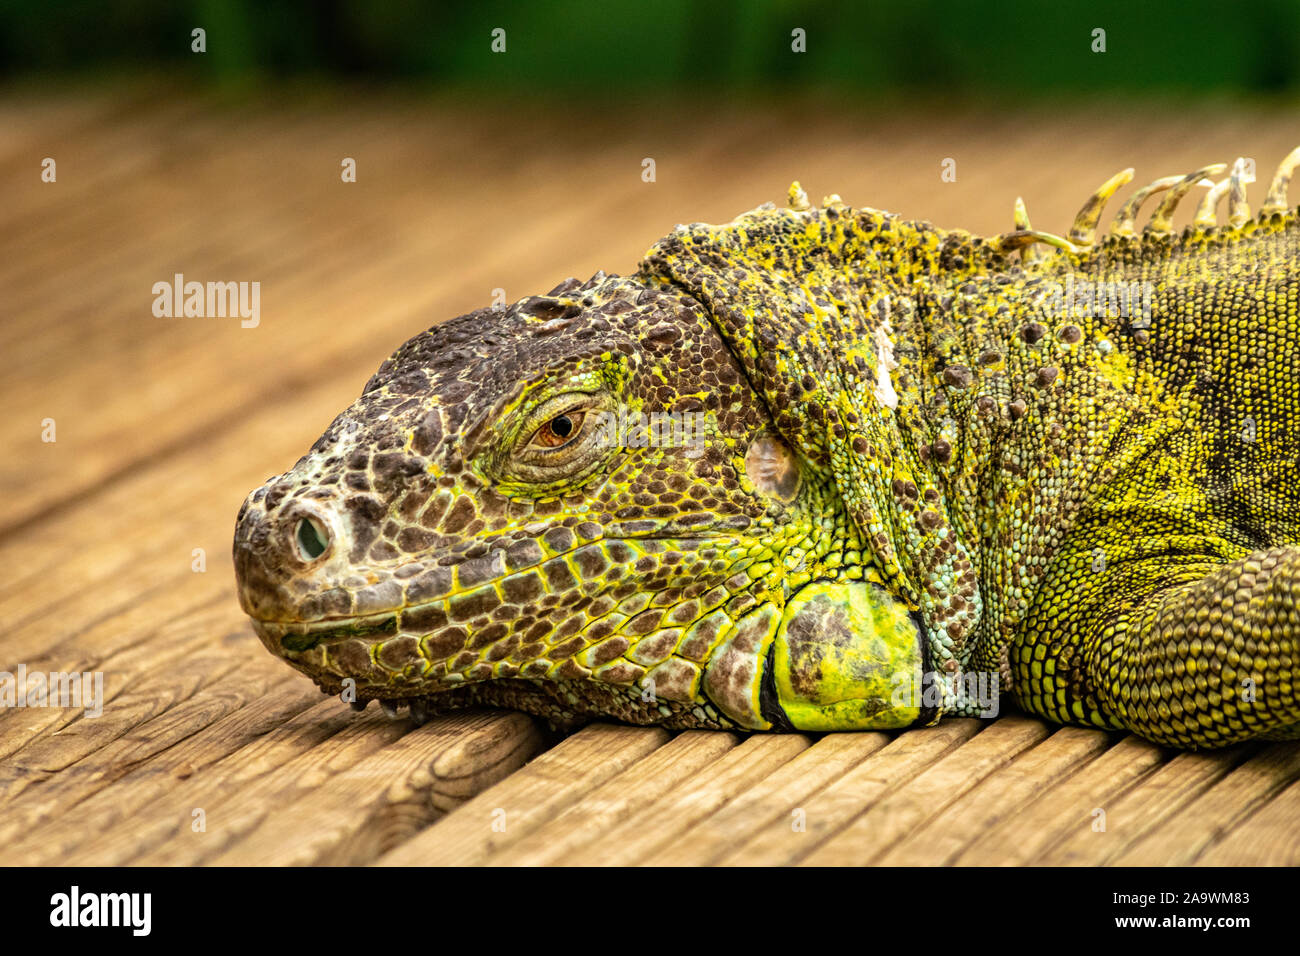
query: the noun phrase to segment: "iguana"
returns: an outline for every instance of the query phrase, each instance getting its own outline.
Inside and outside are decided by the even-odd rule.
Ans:
[[[993,711],[971,688],[986,686],[1050,721],[1129,730],[1161,744],[1194,749],[1300,735],[1300,225],[1285,196],[1300,148],[1283,160],[1257,216],[1247,209],[1245,162],[1158,180],[1129,197],[1104,238],[1096,235],[1104,204],[1133,177],[1126,169],[1090,196],[1066,237],[1034,231],[1018,200],[1013,231],[988,239],[828,198],[817,209],[795,183],[786,209],[766,204],[722,226],[687,224],[653,245],[631,277],[597,275],[437,325],[400,346],[296,466],[252,492],[238,515],[233,553],[242,605],[267,649],[360,708],[375,698],[391,713],[405,703],[415,718],[473,704],[522,709],[566,727],[593,717],[678,728],[826,731],[930,725],[945,715]],[[1176,204],[1198,185],[1210,187],[1188,228],[1172,228]],[[1144,201],[1165,194],[1143,231],[1135,227]]]

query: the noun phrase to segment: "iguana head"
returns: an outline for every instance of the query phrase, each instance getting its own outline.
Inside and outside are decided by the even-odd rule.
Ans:
[[[396,351],[300,462],[251,493],[238,516],[234,553],[241,601],[266,647],[330,691],[354,691],[356,701],[410,702],[415,714],[480,703],[518,707],[567,723],[590,713],[675,726],[816,727],[848,708],[862,721],[884,726],[910,722],[917,714],[889,704],[884,681],[896,671],[919,666],[919,640],[907,609],[883,596],[830,477],[799,458],[774,429],[772,416],[699,300],[665,282],[598,276],[583,285],[572,279],[545,296],[466,315],[421,333]],[[875,643],[866,651],[849,640],[864,628]]]

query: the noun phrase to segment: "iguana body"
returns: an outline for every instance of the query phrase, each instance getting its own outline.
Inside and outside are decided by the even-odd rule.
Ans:
[[[1087,202],[1067,241],[1031,231],[1020,207],[1015,232],[988,240],[829,200],[816,209],[792,186],[790,209],[760,208],[725,226],[683,226],[650,249],[635,277],[597,277],[436,326],[400,347],[297,466],[253,492],[240,514],[234,549],[242,602],[267,647],[330,691],[409,705],[415,715],[478,703],[520,708],[565,724],[596,716],[676,727],[827,730],[900,727],[992,709],[968,688],[1000,688],[1027,710],[1052,720],[1125,730],[1177,747],[1209,747],[1300,730],[1300,498],[1295,469],[1300,443],[1300,226],[1284,195],[1300,149],[1285,160],[1257,217],[1246,210],[1240,165],[1207,196],[1192,227],[1175,234],[1168,224],[1178,198],[1222,166],[1159,182],[1131,198],[1105,240],[1093,240],[1103,203],[1132,173],[1119,174]],[[1132,225],[1144,198],[1169,190],[1142,235]],[[648,438],[635,423],[658,414],[664,427]],[[1214,205],[1229,192],[1227,225],[1214,225]]]

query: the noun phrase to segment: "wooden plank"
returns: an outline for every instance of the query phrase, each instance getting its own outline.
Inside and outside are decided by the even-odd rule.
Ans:
[[[685,731],[584,796],[557,816],[488,858],[489,865],[548,865],[600,838],[617,823],[680,787],[691,776],[711,765],[740,742],[735,734],[707,731]]]
[[[1252,815],[1300,775],[1300,748],[1294,741],[1270,745],[1237,767],[1159,826],[1133,842],[1110,860],[1116,866],[1161,865],[1189,865],[1213,845],[1228,838],[1239,827],[1249,827]],[[1300,822],[1300,813],[1294,813],[1293,822]],[[1292,805],[1293,812],[1300,809],[1300,805]]]
[[[1131,735],[1120,739],[1102,754],[1065,780],[1044,779],[1038,797],[1010,818],[1002,821],[949,861],[956,865],[1026,865],[1037,859],[1056,843],[1081,830],[1090,830],[1094,819],[1093,810],[1103,805],[1113,805],[1123,793],[1167,758],[1168,753],[1155,745]]]
[[[875,860],[880,865],[925,866],[946,864],[960,855],[961,851],[1004,821],[1015,819],[1021,808],[1041,792],[1045,781],[1062,781],[1083,768],[1110,745],[1112,739],[1102,731],[1066,726],[1013,757],[1010,763],[988,776],[944,811],[900,840]]]
[[[79,717],[61,732],[48,735],[0,765],[0,797],[10,803],[28,788],[39,785],[51,774],[66,770],[88,756],[98,754],[133,729],[158,717],[170,708],[192,699],[203,689],[236,669],[236,661],[205,654],[178,663],[164,674],[124,693],[98,718]],[[67,779],[81,783],[89,791],[102,785],[109,768],[101,767],[88,772],[88,780],[78,773],[70,774]],[[24,826],[16,815],[7,815],[0,823],[0,839],[12,839],[15,829]]]
[[[669,735],[662,729],[593,724],[571,736],[524,767],[375,862],[381,865],[478,865],[564,811],[600,785],[665,744]]]
[[[438,718],[412,731],[310,790],[306,799],[292,802],[275,801],[258,823],[221,852],[203,859],[207,865],[296,865],[311,864],[356,865],[367,863],[418,833],[441,815],[431,801],[438,760],[452,747],[467,745],[475,754],[473,780],[490,785],[524,765],[542,746],[545,738],[529,716],[517,713],[475,713]],[[463,778],[470,769],[462,754],[451,763]],[[227,805],[224,813],[242,813],[242,809]],[[265,799],[259,793],[249,800]]]
[[[1106,865],[1152,829],[1159,826],[1226,775],[1251,752],[1249,747],[1235,747],[1220,751],[1180,753],[1111,801],[1096,805],[1105,817],[1089,814],[1105,830],[1077,826],[1036,858],[1033,862],[1048,865]]]
[[[929,820],[941,816],[981,780],[1007,764],[1018,754],[1048,736],[1052,728],[1038,720],[1017,716],[1003,716],[896,790],[875,803],[799,861],[801,865],[859,865],[877,862],[893,846]]]
[[[639,862],[669,844],[683,839],[691,826],[737,797],[809,747],[812,741],[802,734],[754,734],[653,803],[639,811],[618,820],[596,840],[575,848],[554,861],[562,865],[628,865]]]
[[[211,668],[210,660],[200,660],[174,677],[179,683],[159,688],[145,686],[134,696],[126,695],[125,706],[108,711],[108,718],[81,717],[0,767],[11,815],[23,806],[64,807],[114,782],[134,767],[159,755],[269,691],[287,689],[286,675],[271,672],[250,674]],[[138,712],[157,709],[157,713],[140,721]],[[15,785],[15,781],[32,782],[32,789]],[[31,826],[36,820],[24,819],[23,830]],[[0,828],[17,822],[11,816]]]
[[[135,807],[133,812],[117,821],[109,830],[89,830],[77,847],[74,861],[77,865],[98,866],[120,865],[171,842],[189,840],[193,823],[191,811],[252,785],[255,781],[342,734],[388,733],[389,720],[371,712],[356,715],[331,698],[293,717],[266,734],[252,738],[234,752],[177,781],[163,793]]]
[[[1198,865],[1215,866],[1281,866],[1292,867],[1300,865],[1300,811],[1300,781],[1296,781],[1222,837],[1196,861]]]
[[[89,91],[76,97],[50,96],[37,108],[30,100],[0,97],[0,126],[7,133],[0,145],[0,180],[5,183],[5,202],[0,209],[0,244],[6,269],[18,258],[32,259],[32,245],[23,246],[22,236],[44,244],[50,213],[62,214],[78,207],[92,206],[129,176],[147,176],[152,150],[143,147],[166,125],[201,121],[205,114],[202,104],[190,98],[159,99],[155,90],[120,89]],[[41,162],[47,157],[56,159],[58,179],[54,184],[41,181]],[[133,165],[143,156],[147,160],[144,166]],[[26,256],[14,256],[16,250],[26,250]]]
[[[792,830],[799,824],[802,807],[808,799],[888,744],[892,738],[884,733],[833,733],[824,736],[810,747],[737,796],[732,801],[693,825],[682,835],[642,860],[645,865],[662,866],[706,865],[714,863],[736,849],[747,847],[755,834],[770,829]]]
[[[409,723],[391,720],[379,713],[362,713],[360,719],[286,763],[259,776],[239,789],[220,787],[197,794],[199,803],[184,799],[174,790],[159,802],[168,808],[161,815],[172,822],[173,838],[141,852],[131,852],[129,859],[134,864],[156,866],[192,866],[214,857],[255,830],[270,815],[287,807],[304,807],[331,780],[397,740],[409,730]],[[195,829],[201,819],[202,829]]]
[[[4,260],[10,272],[21,263],[26,274],[0,274],[0,284],[12,286],[15,321],[0,331],[0,341],[15,354],[16,364],[10,371],[17,401],[35,401],[78,410],[77,426],[103,418],[113,428],[111,413],[128,395],[136,399],[135,415],[154,412],[154,426],[188,422],[193,417],[162,414],[154,399],[177,396],[178,372],[206,379],[224,359],[218,352],[205,364],[193,348],[214,337],[238,344],[232,333],[252,334],[221,320],[165,319],[152,316],[153,284],[188,268],[192,278],[246,278],[275,289],[287,278],[285,265],[304,253],[321,256],[347,242],[348,204],[336,198],[299,209],[285,169],[269,162],[270,175],[242,179],[239,172],[269,157],[265,150],[276,145],[244,127],[217,123],[206,117],[209,137],[255,142],[256,154],[238,145],[217,151],[199,150],[224,166],[185,184],[140,173],[103,185],[68,207],[63,198],[73,185],[27,184],[31,191],[47,200],[39,221],[47,236],[27,234],[27,251]],[[195,231],[192,216],[174,214],[193,205],[197,194],[220,191],[228,206],[205,230]],[[122,389],[123,373],[152,366],[156,373],[134,380],[135,389]],[[124,433],[119,445],[125,451],[149,436]],[[111,156],[138,156],[138,151],[129,147],[111,151]],[[292,269],[299,281],[310,277],[312,269]],[[49,458],[57,449],[39,448],[39,459]]]
[[[504,768],[509,765],[512,771],[559,740],[559,734],[544,729],[539,721],[518,712],[500,711],[486,711],[501,719],[492,722],[489,730],[480,733],[461,735],[435,756],[429,771],[427,794],[429,804],[440,816],[458,808],[505,777]]]
[[[796,830],[789,826],[765,828],[754,832],[751,838],[719,861],[721,865],[760,866],[782,865],[796,861],[833,833],[845,826],[861,812],[905,784],[930,764],[985,729],[987,723],[978,719],[943,720],[933,728],[903,732],[830,785],[809,797],[804,804],[803,829]]]
[[[0,790],[10,778],[7,768],[37,766],[47,770],[59,769],[92,752],[88,741],[113,739],[129,730],[135,722],[158,716],[148,695],[161,687],[156,704],[165,707],[174,697],[175,674],[194,673],[200,682],[236,667],[280,676],[272,658],[254,653],[260,646],[225,602],[210,602],[187,613],[177,601],[178,612],[159,627],[144,619],[140,607],[133,610],[147,639],[132,638],[133,644],[100,659],[78,647],[67,648],[68,656],[36,662],[46,670],[103,673],[103,716],[86,720],[79,710],[52,707],[9,710],[0,716],[0,746],[6,758],[0,762]],[[50,740],[55,734],[63,733],[80,721],[78,732],[55,744]],[[234,640],[213,640],[214,633]],[[236,630],[219,629],[223,624]]]
[[[98,835],[112,832],[140,809],[145,808],[183,782],[255,740],[275,731],[321,700],[312,687],[286,674],[279,684],[165,750],[135,764],[111,784],[88,793],[80,787],[67,807],[60,809],[59,790],[64,787],[64,772],[48,779],[36,796],[42,804],[32,819],[42,821],[22,830],[6,847],[6,855],[16,864],[28,866],[64,864],[79,860],[82,847]],[[182,713],[167,711],[159,719],[171,722],[184,719]],[[146,725],[129,736],[145,739]],[[206,706],[200,694],[195,700],[196,706]]]

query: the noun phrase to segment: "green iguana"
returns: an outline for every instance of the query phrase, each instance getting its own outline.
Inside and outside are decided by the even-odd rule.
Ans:
[[[1210,166],[1136,191],[1102,239],[1094,237],[1105,202],[1133,176],[1125,169],[1088,199],[1066,238],[1034,231],[1018,202],[1014,231],[988,239],[829,199],[814,209],[796,182],[787,209],[766,204],[724,226],[683,225],[651,248],[634,275],[570,279],[547,293],[433,326],[398,349],[298,464],[251,493],[239,515],[233,549],[242,604],[267,648],[358,708],[377,698],[392,715],[404,703],[415,717],[476,704],[525,709],[566,727],[592,716],[667,726],[819,731],[928,725],[949,714],[996,713],[999,691],[1044,719],[1131,731],[1162,744],[1193,748],[1300,735],[1300,224],[1285,195],[1300,149],[1284,160],[1256,217],[1246,207],[1246,164]],[[1174,207],[1195,186],[1210,186],[1189,228],[1173,230]],[[1145,199],[1165,194],[1142,233],[1134,225]]]

